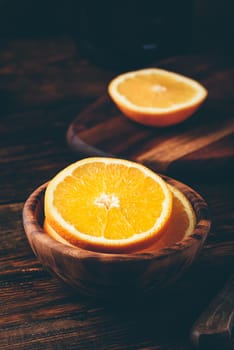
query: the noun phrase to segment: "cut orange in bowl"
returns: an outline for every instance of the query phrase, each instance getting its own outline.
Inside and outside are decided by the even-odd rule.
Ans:
[[[122,74],[113,79],[108,86],[108,91],[110,96],[119,109],[128,117],[133,120],[142,124],[152,126],[163,127],[177,124],[189,118],[201,105],[207,97],[207,90],[201,84],[194,80],[179,74],[161,69],[153,68],[149,68]]]
[[[170,220],[172,208],[172,195],[166,182],[158,175],[141,164],[121,159],[97,157],[84,159],[72,164],[60,172],[49,182],[45,195],[45,217],[48,227],[64,239],[74,245],[87,249],[101,252],[124,253],[138,250],[148,246],[154,241],[159,239],[166,229]]]
[[[174,187],[175,186],[168,185],[173,196],[173,201],[172,212],[168,226],[166,230],[160,240],[154,243],[145,250],[150,251],[155,251],[159,249],[172,246],[172,245],[181,241],[193,233],[196,223],[196,216],[194,212],[193,208],[190,202],[181,191]]]
[[[172,245],[181,241],[193,233],[196,223],[196,216],[190,202],[182,192],[173,186],[168,184],[168,185],[173,197],[172,213],[169,222],[165,231],[161,238],[152,243],[149,247],[146,248],[142,251],[154,252],[158,250],[163,248],[172,246]],[[44,222],[44,228],[47,233],[55,240],[66,245],[70,245],[70,243],[62,238],[48,223],[46,219]]]

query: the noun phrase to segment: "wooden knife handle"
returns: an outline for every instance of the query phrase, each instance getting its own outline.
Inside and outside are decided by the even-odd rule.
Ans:
[[[215,297],[208,307],[201,315],[194,325],[191,332],[191,340],[195,347],[203,349],[234,349],[234,344],[232,336],[234,325],[234,273],[219,294]]]

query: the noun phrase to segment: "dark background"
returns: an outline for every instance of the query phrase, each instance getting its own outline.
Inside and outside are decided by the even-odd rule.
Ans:
[[[1,39],[12,37],[32,37],[45,36],[64,35],[79,36],[79,15],[82,2],[73,0],[43,0],[39,1],[25,0],[0,0],[0,35]],[[228,54],[233,51],[234,31],[234,11],[233,0],[194,0],[193,9],[193,19],[191,19],[192,29],[192,34],[189,49],[198,52],[218,52]],[[155,12],[161,2],[154,1]],[[97,3],[102,7],[105,1],[95,1],[92,3]],[[142,1],[142,6],[147,7],[147,1]],[[181,0],[173,2],[180,6]],[[168,3],[166,6],[170,7],[169,2],[164,0],[164,3]],[[132,1],[133,5],[136,2]],[[85,3],[89,0],[83,2]]]
[[[212,57],[225,55],[230,57],[233,51],[234,31],[234,0],[171,0],[158,1],[154,0],[121,0],[117,1],[103,0],[98,1],[92,0],[79,1],[73,0],[0,0],[0,95],[1,113],[39,106],[57,103],[76,101],[78,95],[82,94],[82,104],[90,103],[99,96],[106,92],[106,84],[100,84],[100,78],[107,82],[116,74],[117,70],[107,69],[106,63],[113,62],[113,57],[104,61],[102,53],[98,62],[95,50],[92,57],[95,64],[90,71],[88,65],[92,60],[82,61],[82,59],[88,57],[87,52],[80,50],[82,39],[80,27],[81,10],[85,6],[95,7],[93,20],[86,22],[86,29],[92,31],[97,34],[108,19],[107,13],[110,7],[114,7],[115,24],[112,29],[118,34],[122,29],[122,38],[126,39],[122,18],[121,8],[125,8],[125,16],[127,32],[131,32],[134,40],[138,37],[134,32],[131,25],[131,8],[135,9],[136,5],[141,9],[154,17],[158,12],[162,3],[166,11],[171,8],[170,4],[174,4],[174,9],[171,13],[174,23],[168,30],[170,36],[177,31],[179,19],[187,21],[187,25],[180,26],[185,29],[180,33],[186,37],[184,48],[189,54],[208,54]],[[186,4],[192,5],[193,11],[188,16],[185,8]],[[105,34],[112,38],[112,34],[107,24]],[[147,31],[145,27],[136,23],[135,28],[139,27],[142,32]],[[95,63],[105,63],[102,71],[97,70],[101,67]],[[152,55],[152,63],[156,62],[159,57]],[[166,56],[168,57],[175,55],[180,52],[175,51]],[[129,59],[130,63],[135,62],[135,55]],[[180,35],[171,41],[176,44]],[[149,3],[155,11],[149,11]],[[126,9],[128,9],[130,19],[126,16]],[[114,56],[115,61],[119,64],[119,58]],[[83,69],[77,68],[79,61]],[[153,34],[159,34],[156,28]],[[125,60],[125,53],[120,56]],[[174,12],[178,15],[173,18]]]

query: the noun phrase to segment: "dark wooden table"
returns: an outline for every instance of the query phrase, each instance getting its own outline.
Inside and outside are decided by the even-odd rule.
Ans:
[[[25,236],[22,224],[22,210],[24,201],[35,188],[48,180],[64,167],[80,157],[71,151],[66,142],[65,134],[69,125],[82,110],[106,92],[107,83],[118,72],[96,66],[81,57],[74,42],[67,38],[54,38],[35,40],[9,40],[1,43],[0,54],[0,225],[1,242],[0,247],[0,349],[80,349],[106,349],[191,350],[190,336],[191,326],[210,301],[222,287],[233,270],[234,262],[234,241],[233,178],[229,176],[209,178],[188,178],[186,183],[201,193],[209,204],[213,222],[212,230],[199,257],[190,270],[168,291],[148,301],[143,300],[137,304],[127,303],[117,304],[86,298],[62,284],[45,270],[33,255]]]

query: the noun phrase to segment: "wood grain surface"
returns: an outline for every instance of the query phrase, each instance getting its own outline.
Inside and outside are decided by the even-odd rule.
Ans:
[[[191,338],[193,342],[196,347],[203,347],[226,348],[233,349],[234,343],[233,337],[234,317],[234,275],[232,275],[224,287],[212,301],[206,309],[195,323],[192,329],[191,334]]]
[[[232,102],[234,98],[234,91],[232,87],[234,76],[234,63],[229,58],[203,57],[181,57],[168,59],[160,62],[155,66],[186,75],[197,80],[208,89],[208,98],[204,106],[188,120],[179,125],[165,128],[159,128],[145,127],[129,120],[117,109],[113,102],[107,95],[97,101],[77,116],[68,129],[67,140],[72,149],[84,155],[100,154],[104,153],[132,159],[145,164],[162,173],[177,175],[181,173],[188,175],[198,173],[202,167],[202,176],[228,174],[233,177],[234,161],[234,107]]]
[[[90,299],[82,296],[70,288],[63,286],[58,279],[49,274],[35,257],[28,243],[22,224],[22,210],[25,201],[32,191],[55,175],[59,170],[80,157],[77,153],[72,153],[66,143],[66,132],[71,122],[95,100],[104,95],[108,81],[117,73],[96,66],[81,57],[72,39],[53,37],[51,39],[29,40],[11,39],[6,43],[2,43],[0,49],[0,227],[0,350],[7,350],[64,350],[84,350],[88,349],[103,350],[193,350],[189,335],[193,324],[224,284],[233,271],[234,261],[234,213],[233,202],[234,184],[231,178],[199,178],[185,177],[183,181],[202,195],[208,203],[212,220],[212,230],[198,258],[189,271],[171,289],[156,299],[143,299],[138,304],[121,302],[117,303],[99,302],[94,298]],[[219,107],[224,88],[228,107],[232,105],[231,98],[233,91],[233,85],[229,88],[217,86],[213,98],[215,116],[224,106]],[[207,64],[200,59],[199,72],[200,77],[208,75]],[[232,62],[220,64],[220,71],[229,70]],[[188,60],[184,68],[194,65]],[[177,179],[182,180],[182,175],[178,174]]]

